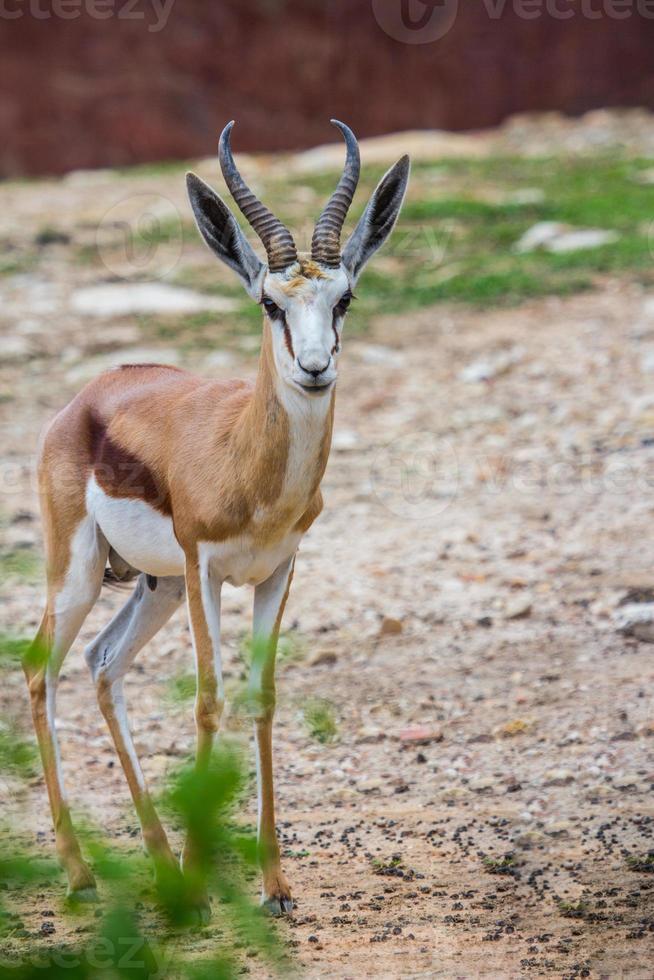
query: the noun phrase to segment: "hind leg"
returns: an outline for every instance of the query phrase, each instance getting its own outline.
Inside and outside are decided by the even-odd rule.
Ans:
[[[55,726],[56,688],[61,666],[87,615],[99,595],[108,549],[106,542],[94,521],[88,517],[84,517],[66,543],[59,542],[60,551],[65,555],[65,573],[54,582],[49,582],[47,607],[37,636],[23,663],[28,683],[34,727],[39,746],[53,819],[58,857],[67,874],[69,895],[83,900],[95,898],[95,882],[91,871],[83,860],[72,823],[62,775],[59,749]]]
[[[141,574],[134,591],[125,605],[91,644],[85,649],[85,656],[96,685],[99,706],[107,723],[129,786],[141,825],[146,848],[154,861],[158,878],[178,873],[178,866],[149,794],[132,739],[127,716],[123,687],[123,677],[141,649],[161,628],[183,601],[185,593],[184,577],[157,578],[154,589],[146,581],[146,576]]]
[[[280,850],[276,832],[273,771],[272,730],[276,698],[275,679],[275,659],[281,622],[293,575],[295,556],[283,562],[269,578],[255,588],[253,627],[254,653],[249,683],[249,687],[252,703],[257,706],[255,722],[255,737],[258,795],[258,848],[263,877],[262,904],[274,915],[290,913],[293,907],[290,889],[281,866]]]

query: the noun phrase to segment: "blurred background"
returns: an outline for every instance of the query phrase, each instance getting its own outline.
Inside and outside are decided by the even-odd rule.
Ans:
[[[299,904],[297,918],[280,933],[309,977],[643,977],[651,975],[654,688],[652,542],[654,457],[654,4],[648,0],[153,0],[0,0],[0,599],[3,631],[12,638],[33,636],[43,608],[43,549],[35,473],[37,444],[45,425],[91,378],[121,362],[164,362],[217,378],[256,375],[262,313],[199,239],[185,194],[185,170],[193,169],[227,197],[215,155],[219,131],[234,117],[233,146],[245,178],[307,248],[317,216],[338,180],[345,150],[327,120],[343,118],[361,137],[362,177],[346,228],[352,228],[382,173],[406,151],[413,157],[409,191],[397,229],[362,277],[346,324],[332,451],[323,486],[325,510],[301,544],[279,660],[276,761],[283,860]],[[125,598],[104,589],[64,667],[58,708],[62,753],[74,805],[126,853],[137,847],[134,814],[81,652]],[[144,771],[156,790],[192,749],[194,681],[190,638],[183,610],[143,652],[126,681],[126,695]],[[43,875],[33,889],[3,891],[15,917],[8,934],[0,929],[0,952],[22,955],[30,943],[73,946],[87,926],[62,910],[63,880]],[[247,746],[251,726],[238,707],[246,666],[252,595],[225,587],[222,628],[228,732]],[[29,848],[52,855],[51,824],[38,766],[22,781],[0,750],[0,794]],[[32,739],[24,679],[14,663],[0,657],[0,732]],[[211,926],[183,939],[190,960],[211,953],[226,938]],[[161,921],[144,891],[143,927],[159,936]],[[239,949],[244,971],[260,977],[254,955]],[[256,819],[252,795],[244,819]]]
[[[602,106],[653,106],[654,76],[651,55],[654,32],[654,11],[647,0],[531,0],[471,2],[452,0],[217,0],[6,0],[0,18],[0,176],[58,173],[83,167],[122,166],[138,162],[206,155],[214,150],[215,135],[228,118],[239,119],[238,144],[246,150],[302,149],[325,141],[325,119],[345,118],[361,137],[416,128],[463,130],[494,126],[515,112],[557,110],[575,115]]]

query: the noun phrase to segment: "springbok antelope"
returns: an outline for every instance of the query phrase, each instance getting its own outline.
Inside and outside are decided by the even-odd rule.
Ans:
[[[291,891],[281,868],[274,813],[272,724],[275,701],[274,661],[280,622],[290,586],[298,543],[323,508],[320,487],[330,448],[338,358],[345,315],[362,268],[390,234],[401,208],[409,175],[409,158],[404,156],[384,175],[341,253],[340,234],[359,179],[360,161],[357,139],[346,125],[333,119],[346,141],[346,165],[335,191],[316,224],[310,254],[298,254],[291,232],[260,202],[241,177],[231,152],[229,123],[219,139],[219,161],[229,192],[265,247],[268,263],[260,261],[225,203],[196,174],[187,174],[188,193],[200,233],[212,251],[236,272],[250,297],[263,307],[263,338],[256,381],[214,381],[163,365],[129,365],[107,371],[88,384],[52,422],[44,438],[38,461],[47,560],[47,605],[34,646],[47,651],[45,659],[26,658],[25,669],[55,829],[57,852],[68,876],[68,895],[83,901],[96,898],[94,876],[83,859],[70,817],[61,773],[55,725],[56,685],[62,662],[108,577],[138,578],[129,600],[85,651],[100,706],[121,761],[155,869],[180,872],[148,791],[129,730],[122,679],[139,651],[167,621],[186,595],[196,662],[197,768],[207,767],[223,706],[220,646],[220,599],[222,583],[254,586],[253,636],[264,643],[265,658],[254,658],[249,685],[254,704],[258,786],[258,842],[263,875],[262,902],[276,915],[292,910]],[[183,865],[193,868],[194,842],[187,839],[182,856]],[[205,894],[198,903],[202,917],[209,910]]]

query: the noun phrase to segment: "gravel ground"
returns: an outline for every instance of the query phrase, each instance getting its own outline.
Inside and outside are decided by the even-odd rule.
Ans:
[[[297,899],[296,916],[279,928],[309,977],[651,977],[654,946],[653,838],[654,728],[652,647],[616,633],[611,616],[627,591],[652,586],[652,483],[654,476],[654,297],[627,281],[604,280],[592,293],[485,313],[444,306],[400,318],[380,318],[368,336],[346,340],[339,385],[335,442],[324,485],[326,509],[303,543],[284,624],[296,641],[280,665],[276,752],[278,801],[286,869]],[[3,285],[2,327],[9,354],[0,372],[4,552],[40,555],[38,508],[32,480],[33,449],[43,422],[79,388],[82,375],[144,343],[130,317],[95,325],[37,306],[91,278],[83,267],[71,269],[64,245],[54,245],[46,268]],[[61,747],[75,805],[124,846],[133,848],[136,820],[79,651],[123,599],[106,591],[65,664],[59,707]],[[171,683],[193,669],[187,624],[180,613],[142,655],[125,688],[146,775],[155,786],[193,745],[192,705],[170,700]],[[26,934],[6,941],[10,953],[38,936],[43,945],[76,941],[87,920],[64,915],[62,877],[29,896],[9,895]],[[4,626],[28,634],[37,625],[42,603],[40,582],[11,575],[1,585]],[[0,782],[40,849],[51,853],[52,836],[43,781],[19,787],[8,778]],[[240,680],[239,644],[248,627],[250,594],[228,589],[224,617],[228,693]],[[337,738],[324,746],[309,737],[301,708],[311,698],[329,699],[338,718]],[[189,366],[215,374],[251,374],[256,364],[247,352],[231,352],[228,365],[189,349],[178,356]],[[23,677],[9,675],[0,689],[1,712],[28,720]],[[178,940],[188,954],[207,952],[219,942],[212,927]],[[248,735],[238,714],[228,712],[226,727],[243,741]],[[170,355],[160,339],[154,354]],[[265,975],[250,958],[248,971]]]

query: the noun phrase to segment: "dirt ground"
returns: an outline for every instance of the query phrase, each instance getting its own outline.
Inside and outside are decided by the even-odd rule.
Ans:
[[[284,626],[297,638],[295,653],[280,662],[276,747],[278,809],[285,867],[298,903],[294,918],[280,927],[308,978],[603,977],[643,980],[654,976],[654,877],[641,862],[654,847],[654,728],[652,647],[616,633],[611,615],[628,589],[653,586],[651,519],[654,511],[654,298],[627,281],[605,280],[591,293],[484,313],[443,306],[400,317],[381,317],[366,337],[346,338],[339,382],[335,441],[324,484],[325,510],[302,544]],[[44,422],[78,389],[84,373],[142,343],[132,321],[91,324],[76,316],[47,315],[48,297],[89,280],[90,271],[71,267],[58,247],[40,276],[3,284],[2,330],[11,355],[1,367],[4,546],[41,554],[33,465],[34,447]],[[65,664],[57,711],[64,763],[73,803],[120,843],[133,847],[136,821],[80,650],[125,598],[105,591]],[[154,787],[193,745],[192,704],[170,700],[171,682],[193,670],[188,628],[181,612],[142,654],[125,688],[145,773]],[[76,940],[84,920],[63,913],[63,876],[26,901],[13,895],[28,937],[7,941],[8,952],[39,935],[44,945]],[[24,634],[36,629],[42,602],[40,583],[10,576],[1,586],[3,628]],[[0,785],[46,855],[53,839],[42,779],[23,787],[0,777]],[[228,692],[238,686],[238,645],[249,626],[251,593],[226,589],[223,636]],[[325,746],[309,737],[301,707],[315,696],[332,701],[338,716],[338,738]],[[234,351],[225,365],[191,349],[181,362],[213,375],[251,374],[257,365],[250,353]],[[0,692],[1,712],[28,718],[23,676],[6,677]],[[211,927],[184,940],[186,950],[205,952],[216,942]],[[241,719],[228,713],[225,727],[247,739]],[[148,346],[165,357],[162,340]]]

